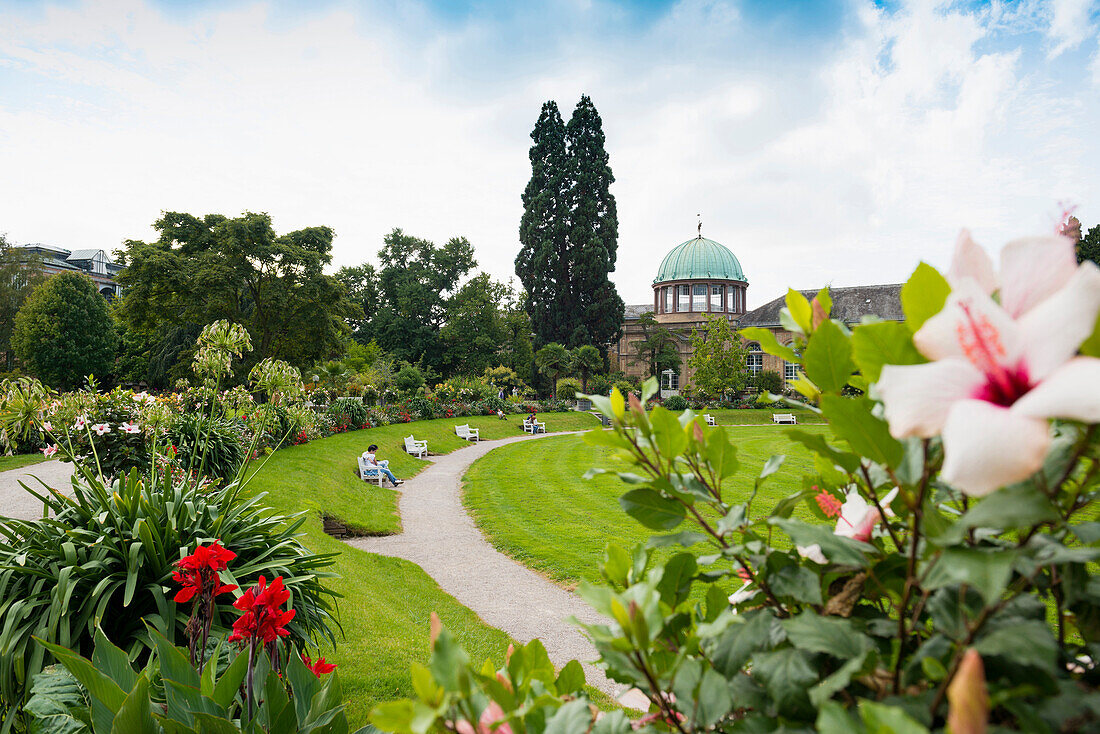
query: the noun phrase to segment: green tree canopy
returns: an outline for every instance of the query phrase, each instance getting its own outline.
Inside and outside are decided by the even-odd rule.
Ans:
[[[3,235],[0,235],[0,351],[3,355],[5,369],[10,371],[13,366],[14,351],[12,345],[12,338],[15,320],[15,316],[34,287],[41,283],[44,277],[39,266],[41,260],[35,255],[22,248],[12,246]]]
[[[507,304],[511,291],[506,285],[493,281],[488,274],[481,273],[462,286],[448,304],[447,322],[440,331],[445,350],[445,366],[447,374],[460,374],[477,375],[500,362],[499,353],[508,336],[502,305]]]
[[[582,392],[588,393],[588,378],[593,374],[603,371],[605,365],[604,358],[599,349],[592,345],[583,345],[573,350],[570,356],[570,361],[573,372],[580,376]]]
[[[672,369],[679,374],[681,367],[681,361],[674,334],[656,320],[654,312],[643,313],[637,322],[642,331],[642,339],[634,343],[635,357],[631,360],[635,364],[645,364],[648,376],[656,376],[665,370]]]
[[[1076,251],[1078,264],[1088,260],[1100,266],[1100,225],[1096,225],[1087,231],[1087,232],[1077,243],[1077,247]]]
[[[615,268],[617,245],[617,212],[609,185],[615,181],[609,165],[601,119],[589,97],[583,96],[566,126],[554,101],[545,102],[532,134],[533,144],[529,151],[532,173],[522,198],[525,207],[520,226],[521,249],[515,261],[516,272],[528,294],[527,310],[539,342],[558,342],[571,347],[587,344],[605,345],[620,333],[624,306],[608,276]]]
[[[85,275],[66,271],[48,278],[31,292],[16,316],[12,342],[17,356],[27,369],[44,383],[59,389],[71,389],[80,385],[87,374],[105,375],[109,372],[115,356],[117,336],[111,320],[106,301],[99,293],[95,283]]]
[[[745,360],[746,352],[739,337],[734,330],[729,319],[722,316],[704,315],[705,323],[700,327],[693,328],[691,336],[692,350],[689,365],[694,371],[692,382],[705,395],[719,397],[729,392],[742,389],[746,381]]]
[[[126,292],[118,312],[134,329],[155,337],[165,325],[184,327],[183,334],[222,318],[246,326],[255,346],[250,363],[272,356],[302,368],[340,350],[341,340],[348,330],[347,320],[361,318],[361,309],[349,300],[341,283],[321,270],[330,262],[333,232],[329,227],[310,227],[277,236],[268,214],[247,212],[236,218],[211,213],[201,218],[186,213],[168,212],[153,225],[160,235],[154,242],[127,241],[120,258],[127,267],[118,277]]]

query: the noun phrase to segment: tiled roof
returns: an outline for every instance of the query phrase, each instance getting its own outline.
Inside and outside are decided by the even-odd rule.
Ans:
[[[831,317],[850,324],[858,323],[863,316],[874,315],[886,320],[904,321],[900,298],[901,284],[884,284],[829,289],[833,302]],[[785,303],[785,296],[776,299],[745,314],[739,321],[739,327],[757,326],[764,327],[773,327],[780,326],[779,314]],[[801,291],[809,300],[814,297],[818,291]]]
[[[653,311],[653,304],[629,304],[624,306],[624,318],[627,320],[635,320],[641,317],[644,313]]]

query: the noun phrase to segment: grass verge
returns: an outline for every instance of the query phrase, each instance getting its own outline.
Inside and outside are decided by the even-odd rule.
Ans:
[[[356,457],[371,443],[379,444],[379,458],[389,458],[397,476],[411,476],[428,464],[402,452],[404,436],[412,434],[419,440],[427,439],[431,453],[448,453],[467,444],[453,434],[453,425],[467,422],[481,429],[482,438],[498,438],[521,434],[516,416],[506,423],[494,418],[446,419],[401,424],[342,434],[276,452],[253,474],[246,491],[252,494],[267,493],[263,501],[278,513],[308,512],[302,543],[315,552],[339,554],[333,569],[341,577],[332,581],[332,588],[341,595],[338,617],[345,633],[333,650],[324,645],[319,653],[338,665],[352,729],[366,724],[369,711],[379,702],[413,695],[409,669],[410,661],[427,662],[429,658],[428,632],[430,612],[435,611],[475,661],[490,659],[500,667],[510,638],[505,633],[485,624],[478,616],[445,593],[419,566],[403,560],[379,556],[358,550],[323,533],[321,513],[333,514],[362,532],[395,532],[398,528],[395,492],[362,482],[357,476]],[[574,413],[541,415],[549,430],[574,430],[599,425],[591,415]]]
[[[46,460],[42,454],[37,453],[35,454],[30,454],[6,456],[0,456],[0,471],[4,471],[16,469],[35,464],[40,463]]]
[[[627,548],[647,540],[653,533],[625,514],[617,499],[629,488],[612,475],[599,475],[588,481],[581,478],[590,467],[626,469],[608,448],[587,445],[581,436],[565,436],[499,447],[474,463],[465,475],[463,503],[492,544],[507,555],[568,587],[582,580],[599,581],[598,567],[608,540]],[[723,487],[729,501],[743,501],[751,491],[754,479],[771,454],[786,455],[784,467],[765,482],[754,504],[755,513],[766,513],[777,501],[801,488],[802,473],[812,471],[812,456],[804,447],[789,440],[783,431],[766,426],[728,429],[737,447],[741,468]],[[809,521],[816,521],[805,508],[799,507],[793,516]],[[816,432],[824,429],[813,427],[805,430]]]

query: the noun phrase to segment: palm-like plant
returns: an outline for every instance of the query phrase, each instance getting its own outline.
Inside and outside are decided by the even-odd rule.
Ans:
[[[20,378],[16,380],[4,380],[0,385],[0,448],[6,453],[13,453],[22,448],[32,448],[39,443],[41,426],[46,405],[51,396],[51,391],[38,380],[30,378]]]
[[[604,367],[604,359],[598,348],[592,345],[582,345],[571,352],[571,365],[573,372],[580,377],[582,391],[587,393],[588,389],[587,383],[590,375],[600,372]]]
[[[536,364],[541,371],[550,373],[552,377],[552,398],[556,399],[556,385],[558,380],[568,368],[570,363],[569,351],[559,343],[551,342],[539,349],[535,357]]]

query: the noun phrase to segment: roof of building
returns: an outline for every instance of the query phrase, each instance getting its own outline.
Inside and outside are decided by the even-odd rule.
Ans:
[[[874,315],[886,320],[905,321],[900,298],[902,284],[883,284],[828,289],[833,302],[830,316],[845,323],[857,323],[865,316]],[[784,295],[745,314],[739,321],[739,327],[757,326],[764,327],[780,326],[779,313],[786,305]],[[809,300],[814,297],[818,291],[808,290],[802,292]]]
[[[90,260],[94,259],[96,255],[101,253],[106,256],[105,250],[97,249],[80,249],[71,252],[68,257],[69,260]],[[107,257],[108,261],[111,258]]]
[[[746,281],[742,268],[738,260],[730,250],[718,242],[700,236],[684,242],[672,249],[661,262],[657,275],[653,282],[657,283],[675,280],[700,279],[708,278],[729,280]]]
[[[652,303],[648,304],[627,304],[624,308],[624,318],[629,320],[638,319],[645,313],[654,311]]]

